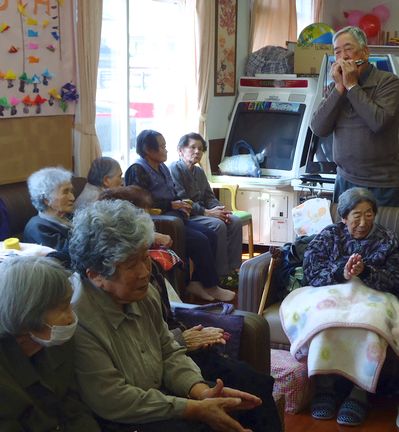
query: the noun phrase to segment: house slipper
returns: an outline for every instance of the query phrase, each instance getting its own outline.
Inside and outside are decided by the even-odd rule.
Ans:
[[[341,425],[352,426],[356,426],[361,425],[364,421],[367,414],[368,404],[353,398],[348,397],[342,404],[339,410],[337,418],[337,423]]]
[[[311,404],[311,414],[313,418],[320,420],[327,420],[331,419],[335,416],[336,410],[336,398],[334,394],[330,392],[323,393],[317,393],[313,398]]]

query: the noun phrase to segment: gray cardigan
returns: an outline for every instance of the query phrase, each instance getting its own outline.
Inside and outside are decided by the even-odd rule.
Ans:
[[[327,98],[323,100],[313,116],[310,127],[317,136],[327,136],[334,132],[333,157],[338,167],[336,172],[346,180],[359,186],[376,187],[399,187],[399,140],[398,136],[399,122],[399,78],[391,73],[379,70],[370,64],[368,68],[360,77],[359,84],[340,96],[333,83]]]

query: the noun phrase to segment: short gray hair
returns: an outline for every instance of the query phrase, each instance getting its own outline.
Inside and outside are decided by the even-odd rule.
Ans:
[[[337,209],[339,214],[341,218],[347,218],[348,214],[359,204],[363,202],[368,202],[371,204],[374,214],[377,214],[377,202],[374,196],[371,191],[365,188],[358,187],[354,187],[347,190],[339,196]]]
[[[72,290],[68,278],[69,274],[59,262],[50,258],[42,257],[21,257],[9,258],[0,264],[0,333],[16,335],[29,331],[42,329],[44,322],[45,313],[61,304]]]
[[[107,278],[111,277],[115,272],[117,264],[124,262],[131,256],[136,254],[144,247],[149,247],[153,241],[154,235],[153,223],[149,215],[129,202],[122,200],[105,200],[95,202],[75,213],[73,220],[73,226],[69,244],[69,251],[73,268],[77,270],[82,276],[86,276],[86,270],[90,269]]]
[[[89,183],[95,186],[104,187],[104,177],[108,176],[111,177],[117,174],[117,173],[121,168],[119,162],[114,159],[110,157],[99,157],[92,162],[87,178]]]
[[[366,47],[367,47],[367,37],[365,33],[359,27],[351,26],[347,26],[334,33],[333,38],[333,43],[335,43],[337,38],[341,35],[347,33],[351,34],[360,46],[361,48]]]
[[[66,183],[71,182],[72,174],[70,171],[60,167],[48,167],[37,171],[30,175],[27,181],[29,192],[33,206],[35,207],[37,211],[45,211],[48,207],[44,200],[51,202],[55,194],[60,186]]]

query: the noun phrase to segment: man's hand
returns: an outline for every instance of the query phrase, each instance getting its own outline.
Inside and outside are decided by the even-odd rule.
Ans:
[[[356,65],[355,60],[346,60],[340,59],[337,63],[341,69],[342,83],[345,89],[348,89],[358,84],[359,72],[358,66]]]
[[[361,254],[352,254],[349,258],[345,266],[344,271],[344,278],[349,281],[352,277],[357,276],[363,272],[364,270],[364,265]]]
[[[230,216],[233,212],[225,210],[225,206],[217,206],[211,209],[205,209],[204,214],[204,216],[211,217],[219,218],[220,219],[227,224],[231,223]]]
[[[332,65],[331,72],[331,76],[335,83],[335,87],[340,94],[343,94],[345,90],[345,85],[344,87],[343,81],[342,68],[339,62],[334,62]]]
[[[226,340],[224,337],[224,330],[219,328],[209,327],[204,327],[201,325],[197,325],[187,330],[183,331],[182,335],[187,349],[189,351],[206,348],[216,344],[226,344]]]

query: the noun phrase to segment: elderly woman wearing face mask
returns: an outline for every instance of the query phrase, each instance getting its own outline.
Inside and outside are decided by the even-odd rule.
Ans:
[[[28,187],[32,203],[38,212],[38,214],[30,219],[25,228],[23,236],[23,241],[29,243],[35,243],[54,248],[59,251],[67,251],[68,237],[71,226],[70,215],[72,215],[75,198],[71,181],[72,173],[62,168],[54,167],[42,169],[32,174],[28,179]]]
[[[73,359],[73,344],[71,340],[77,326],[77,318],[70,306],[72,292],[67,273],[60,264],[48,258],[28,257],[7,258],[0,266],[0,431],[33,431],[43,432],[59,430],[73,432],[99,432],[100,428],[89,410],[79,398],[74,380]]]
[[[117,429],[123,426],[126,431],[204,431],[213,430],[243,432],[249,431],[232,416],[233,412],[244,419],[246,410],[257,407],[261,402],[259,398],[250,394],[225,387],[220,379],[213,388],[206,384],[198,368],[192,360],[185,355],[185,350],[174,339],[162,317],[161,301],[158,292],[150,283],[151,263],[148,248],[153,240],[153,225],[150,216],[126,201],[99,201],[76,213],[74,217],[70,246],[71,260],[81,276],[82,285],[76,295],[76,309],[80,320],[76,336],[76,372],[83,399],[101,419],[102,424]]]
[[[390,333],[378,326],[381,314],[390,320],[389,329],[395,328],[395,312],[399,290],[399,244],[396,235],[375,222],[377,211],[376,199],[368,189],[355,187],[347,190],[339,198],[337,209],[342,221],[326,227],[314,238],[305,251],[303,264],[305,280],[309,286],[293,291],[284,301],[280,310],[286,332],[292,343],[299,339],[306,340],[306,333],[302,333],[308,322],[312,332],[317,331],[316,347],[311,340],[307,341],[308,363],[310,359],[318,361],[318,370],[314,369],[315,391],[311,411],[313,417],[322,420],[334,418],[338,407],[337,422],[342,425],[355,426],[363,422],[368,411],[367,391],[375,391],[382,363]],[[335,374],[339,374],[355,384],[339,407]],[[378,305],[385,305],[382,313],[378,310]],[[336,327],[343,327],[340,334],[336,331]],[[359,351],[365,345],[366,351]],[[316,350],[322,346],[322,353]]]

